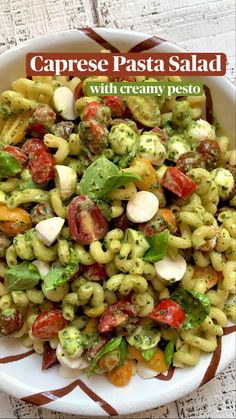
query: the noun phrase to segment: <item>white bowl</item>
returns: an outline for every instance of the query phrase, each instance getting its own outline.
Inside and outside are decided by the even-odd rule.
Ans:
[[[228,326],[223,337],[218,339],[218,347],[214,354],[202,355],[199,364],[195,367],[176,370],[171,369],[167,376],[162,374],[148,381],[135,376],[126,388],[114,388],[103,376],[97,376],[89,380],[84,376],[68,380],[59,376],[57,367],[41,372],[41,357],[27,350],[12,338],[1,338],[0,345],[0,388],[5,392],[29,402],[46,408],[73,414],[96,416],[123,414],[127,414],[149,409],[168,403],[194,390],[220,372],[235,358],[235,326]],[[23,44],[18,47],[13,48],[1,55],[0,70],[0,91],[9,88],[12,81],[25,74],[25,53],[36,51],[53,52],[61,52],[100,51],[101,47],[123,52],[134,51],[173,52],[181,52],[183,49],[169,42],[142,33],[132,32],[125,30],[97,28],[93,29],[74,30],[48,35]],[[213,100],[215,115],[227,134],[233,138],[235,131],[235,112],[234,107],[235,89],[233,85],[226,77],[201,77],[202,81],[210,88]]]

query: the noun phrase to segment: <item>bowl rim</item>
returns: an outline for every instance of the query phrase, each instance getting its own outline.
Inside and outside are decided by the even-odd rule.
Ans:
[[[51,41],[59,36],[69,40],[70,36],[79,32],[83,32],[87,29],[91,29],[95,31],[100,30],[109,35],[111,33],[119,35],[121,33],[126,34],[134,38],[144,36],[148,39],[153,37],[153,35],[137,31],[131,31],[127,29],[123,29],[104,27],[93,27],[89,28],[69,29],[65,31],[58,31],[36,37],[25,41],[18,45],[14,46],[0,54],[3,61],[9,57],[13,56],[16,51],[23,51],[26,47],[40,48],[41,43],[45,44],[47,41]],[[217,77],[220,82],[225,84],[229,89],[226,90],[228,95],[230,90],[235,98],[236,87],[235,84],[226,76]],[[53,406],[46,405],[42,406],[47,409],[53,409],[70,413],[74,413],[69,407],[71,402],[67,401],[67,408],[64,410],[60,404],[58,408],[53,402]],[[17,393],[16,389],[20,387],[16,380],[12,380],[5,378],[5,382],[13,386],[9,390],[10,393],[17,397]],[[179,389],[179,395],[169,396],[165,403],[169,403],[189,393],[187,389]],[[234,358],[234,350],[231,357],[222,361],[221,367],[216,370],[214,376],[223,370]],[[162,41],[178,51],[187,51],[186,49],[171,41],[164,40]],[[138,406],[132,407],[134,408],[126,412],[128,414],[144,410],[146,406],[137,403]],[[0,388],[6,391],[9,389],[4,384],[4,373],[2,375],[0,370],[0,376],[2,379],[0,382]],[[152,402],[151,409],[162,405],[162,402],[158,402],[155,406]],[[93,415],[100,416],[103,414],[94,412]],[[216,76],[206,76],[205,79],[211,78]],[[194,389],[189,390],[191,391],[195,391],[197,387]],[[79,414],[79,410],[76,414]],[[125,414],[123,412],[119,414]]]

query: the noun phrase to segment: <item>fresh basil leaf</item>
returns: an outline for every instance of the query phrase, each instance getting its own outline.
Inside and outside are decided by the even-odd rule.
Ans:
[[[14,290],[18,291],[22,291],[31,289],[37,285],[40,280],[40,275],[38,270],[36,266],[26,261],[9,269],[6,269],[4,276],[9,292]]]
[[[164,353],[165,363],[166,361],[167,366],[171,366],[169,365],[172,363],[174,352],[176,339],[169,341],[165,348]]]
[[[133,173],[118,173],[117,175],[109,176],[106,180],[104,184],[99,193],[101,197],[102,196],[109,194],[108,193],[114,189],[116,189],[134,180],[140,180],[140,177],[137,175]]]
[[[156,352],[156,347],[146,350],[143,350],[142,353],[142,357],[148,362],[150,361]]]
[[[145,254],[143,257],[144,261],[153,263],[161,260],[165,257],[167,253],[168,245],[169,232],[167,229],[162,232],[151,236],[146,236],[146,240],[147,240],[150,246],[150,248]]]
[[[110,205],[106,202],[100,199],[94,199],[93,201],[99,208],[105,217],[108,221],[111,221],[112,217],[111,205]]]
[[[107,353],[112,351],[116,349],[120,346],[122,340],[122,336],[118,336],[114,338],[113,338],[105,345],[103,347],[98,353],[91,363],[91,364],[88,371],[88,377],[90,377],[96,372],[97,364],[98,360],[104,355]]]
[[[112,176],[119,173],[119,169],[111,162],[106,158],[102,156],[93,162],[86,170],[83,175],[79,185],[80,193],[87,196],[92,199],[101,197],[100,190],[104,185],[106,181],[107,177]]]
[[[69,264],[64,268],[53,268],[53,269],[49,271],[44,280],[44,282],[43,286],[45,290],[46,291],[50,291],[57,288],[62,285],[66,282],[76,273],[78,266],[78,258],[76,253],[73,249],[71,252],[71,259]]]
[[[189,329],[196,327],[201,324],[209,313],[211,308],[211,305],[208,297],[207,296],[196,291],[190,291],[180,288],[172,294],[171,294],[170,298],[180,305],[184,309],[185,313],[185,320],[180,330],[184,330]]]
[[[120,365],[124,365],[122,364],[124,363],[127,351],[127,343],[125,339],[123,338],[121,341],[119,348],[120,356]]]
[[[20,173],[22,169],[22,165],[20,163],[13,155],[9,153],[4,151],[0,151],[0,178],[6,178],[11,176],[15,176],[16,174]]]
[[[120,172],[116,165],[111,162],[105,157],[100,157],[88,167],[83,176],[80,182],[79,187],[80,193],[87,196],[92,199],[100,198],[105,195],[109,193],[110,191],[134,180],[140,180],[140,177],[132,173],[124,173]]]

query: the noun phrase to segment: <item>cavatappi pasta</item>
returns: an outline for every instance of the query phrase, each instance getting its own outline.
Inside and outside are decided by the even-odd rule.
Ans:
[[[12,334],[43,357],[43,368],[48,368],[58,362],[67,368],[86,371],[90,375],[104,373],[114,385],[127,385],[138,362],[159,373],[165,371],[171,365],[181,368],[198,364],[202,352],[213,352],[228,320],[236,322],[236,307],[232,297],[236,292],[235,242],[236,238],[235,187],[235,150],[229,151],[229,140],[219,129],[204,119],[205,93],[200,97],[86,97],[86,79],[62,77],[33,77],[32,80],[21,78],[13,82],[11,88],[0,94],[0,336]],[[116,380],[118,370],[125,371],[118,384]],[[176,81],[181,80],[165,76],[165,80]],[[97,82],[108,78],[96,77]]]

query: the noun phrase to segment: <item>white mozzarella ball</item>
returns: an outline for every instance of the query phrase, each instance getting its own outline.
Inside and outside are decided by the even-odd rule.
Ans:
[[[181,280],[185,273],[187,268],[187,264],[185,259],[180,255],[179,255],[174,259],[170,258],[167,254],[162,261],[154,263],[155,269],[159,277],[164,280],[173,283]]]
[[[152,132],[144,132],[140,137],[139,154],[140,156],[154,165],[160,165],[163,163],[167,156],[166,150],[164,146],[161,142],[157,134],[156,134]]]
[[[153,370],[138,362],[137,365],[137,372],[141,378],[148,379],[156,377],[158,374],[158,372]]]
[[[129,220],[135,223],[139,223],[146,222],[152,219],[156,214],[159,207],[159,202],[157,197],[153,193],[146,191],[138,191],[128,202],[126,210],[126,213]]]
[[[60,87],[56,89],[53,95],[53,105],[56,112],[60,114],[63,119],[68,120],[75,120],[77,116],[76,116],[74,108],[74,97],[73,93],[69,88],[64,86],[65,87]]]
[[[61,365],[62,365],[65,367],[73,369],[79,369],[79,370],[87,368],[87,367],[89,364],[87,360],[82,356],[81,357],[81,352],[78,356],[74,357],[70,357],[64,352],[62,347],[60,343],[59,343],[56,350],[56,354],[57,358]]]
[[[211,173],[211,176],[217,187],[219,194],[219,195],[223,200],[228,198],[234,186],[234,180],[233,176],[229,170],[222,168],[216,168],[218,169],[214,169]]]
[[[63,199],[70,198],[73,194],[75,190],[76,186],[77,179],[77,175],[75,170],[68,166],[60,165],[55,165],[55,184],[59,191],[61,196]]]
[[[187,131],[189,136],[194,142],[198,143],[202,140],[205,139],[214,140],[215,138],[215,128],[205,120],[200,119],[192,122],[189,126]]]
[[[37,237],[41,241],[47,246],[51,246],[53,243],[57,238],[60,233],[65,221],[63,218],[59,217],[53,217],[42,221],[37,224],[35,228]]]

